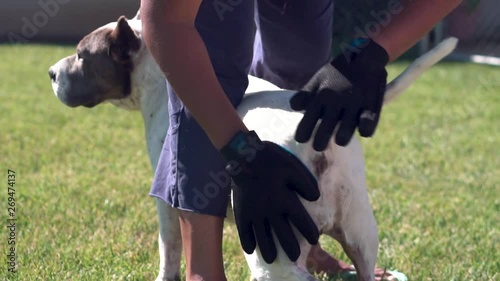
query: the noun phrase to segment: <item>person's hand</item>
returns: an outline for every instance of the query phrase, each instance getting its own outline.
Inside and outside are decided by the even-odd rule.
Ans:
[[[297,128],[295,137],[296,141],[303,143],[309,140],[318,121],[322,119],[314,138],[313,147],[316,151],[323,151],[327,146],[336,126],[340,122],[335,141],[339,146],[347,146],[357,126],[361,136],[369,137],[374,134],[380,115],[385,91],[387,75],[385,67],[389,59],[387,52],[375,42],[369,39],[359,39],[357,47],[351,46],[349,50],[338,56],[330,63],[322,67],[301,90],[290,99],[291,109],[299,111],[305,110],[305,113]]]
[[[300,247],[289,223],[290,221],[298,229],[310,244],[317,244],[319,237],[319,232],[316,225],[305,209],[297,194],[309,201],[316,201],[320,195],[316,179],[298,158],[275,143],[260,140],[254,131],[246,133],[240,132],[225,146],[220,150],[228,164],[226,169],[234,181],[233,194],[233,205],[235,220],[242,248],[247,254],[251,254],[258,244],[263,258],[267,263],[271,263],[275,260],[277,255],[276,246],[273,240],[272,231],[276,234],[281,246],[291,261],[296,261],[300,255]]]

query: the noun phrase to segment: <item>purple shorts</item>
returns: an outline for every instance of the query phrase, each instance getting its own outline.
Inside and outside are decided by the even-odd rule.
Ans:
[[[216,74],[221,85],[229,99],[236,108],[241,101],[248,84],[247,75],[250,74],[265,79],[283,88],[299,90],[318,69],[330,60],[333,20],[333,0],[259,0],[255,1],[235,0],[202,1],[196,21],[196,27],[206,46]],[[169,104],[170,124],[157,167],[150,195],[161,199],[171,206],[182,210],[216,216],[225,217],[230,195],[230,179],[224,168],[224,162],[220,154],[213,146],[203,130],[178,98],[168,83],[169,92]]]

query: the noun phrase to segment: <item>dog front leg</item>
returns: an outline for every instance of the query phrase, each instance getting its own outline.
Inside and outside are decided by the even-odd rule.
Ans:
[[[169,206],[163,201],[160,199],[156,199],[159,227],[160,229],[158,238],[160,259],[159,274],[155,281],[180,281],[180,266],[182,251],[182,244],[178,214],[177,210]]]

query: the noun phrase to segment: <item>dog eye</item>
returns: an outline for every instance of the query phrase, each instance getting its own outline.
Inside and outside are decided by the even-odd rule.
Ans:
[[[82,60],[83,58],[78,51],[76,55],[77,60]]]

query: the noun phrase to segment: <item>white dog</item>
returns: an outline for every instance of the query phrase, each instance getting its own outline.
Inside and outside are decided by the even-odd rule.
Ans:
[[[331,236],[339,242],[355,266],[360,280],[373,280],[378,248],[378,234],[376,222],[367,192],[363,152],[359,141],[354,137],[346,147],[337,146],[332,140],[324,152],[318,153],[313,150],[310,143],[300,144],[294,141],[295,129],[303,114],[289,108],[289,99],[295,92],[280,89],[269,82],[250,76],[250,83],[243,101],[238,108],[238,112],[248,128],[257,132],[261,139],[274,142],[285,147],[300,158],[318,180],[321,196],[316,202],[302,201],[321,233]],[[142,41],[140,17],[136,16],[133,20],[127,20],[123,17],[94,31],[82,39],[77,46],[77,53],[62,59],[50,68],[49,73],[56,96],[65,104],[72,107],[81,106],[92,107],[103,102],[109,102],[121,108],[141,111],[144,119],[148,152],[153,170],[155,170],[168,126],[167,93],[164,76]],[[157,280],[180,280],[181,240],[177,211],[156,198],[159,221],[160,270]],[[253,280],[316,280],[306,269],[305,262],[311,247],[299,233],[295,231],[300,243],[302,254],[297,262],[291,262],[279,246],[277,259],[272,265],[264,262],[258,249],[251,255],[245,255]],[[418,76],[453,50],[457,40],[451,37],[417,60],[402,74],[388,85],[384,103],[388,102],[403,92]]]

